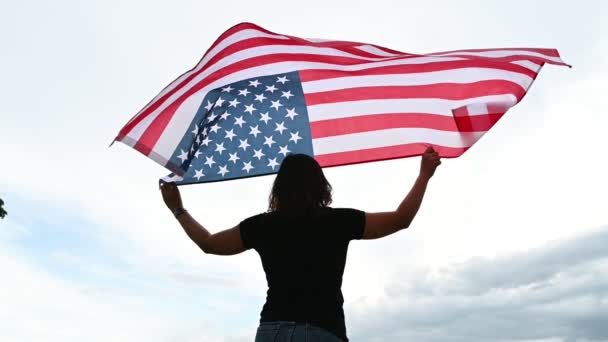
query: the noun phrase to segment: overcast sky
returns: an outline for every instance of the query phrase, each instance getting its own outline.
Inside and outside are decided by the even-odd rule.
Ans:
[[[124,144],[107,147],[120,128],[169,82],[194,65],[218,35],[237,22],[250,21],[272,31],[304,37],[364,41],[411,53],[473,48],[512,47],[556,47],[572,69],[546,65],[525,98],[461,158],[444,161],[431,183],[422,208],[411,228],[383,240],[352,242],[343,285],[348,333],[353,341],[546,341],[557,342],[608,341],[608,185],[606,87],[608,76],[608,4],[603,1],[315,1],[57,1],[7,1],[0,3],[0,194],[10,215],[0,222],[0,341],[34,341],[252,341],[265,294],[265,279],[257,254],[252,250],[231,258],[205,255],[189,240],[162,202],[156,181],[167,171]],[[334,206],[374,211],[394,209],[412,185],[418,170],[419,158],[326,169],[326,173],[335,190]],[[195,217],[213,232],[234,226],[242,219],[265,210],[272,176],[182,187],[185,205]]]

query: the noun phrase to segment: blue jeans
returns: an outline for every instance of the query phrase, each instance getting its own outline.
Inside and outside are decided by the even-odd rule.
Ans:
[[[301,323],[282,321],[278,321],[274,322],[266,322],[260,323],[256,333],[255,342],[342,342],[344,341],[333,334],[322,328],[305,323]]]

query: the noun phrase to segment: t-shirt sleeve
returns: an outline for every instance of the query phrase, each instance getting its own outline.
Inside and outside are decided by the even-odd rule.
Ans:
[[[339,224],[341,234],[344,239],[347,240],[362,239],[364,232],[366,219],[365,218],[365,212],[355,209],[342,208],[336,210],[338,214]]]
[[[240,222],[239,225],[240,235],[244,246],[248,249],[253,248],[257,248],[260,244],[263,238],[262,236],[263,230],[261,227],[261,223],[262,215],[257,215],[248,218]]]

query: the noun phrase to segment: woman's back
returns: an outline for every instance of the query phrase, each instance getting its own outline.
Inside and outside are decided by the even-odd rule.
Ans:
[[[267,299],[261,314],[261,322],[285,321],[306,322],[321,327],[346,340],[341,286],[349,241],[362,238],[365,225],[365,213],[354,209],[319,208],[314,214],[298,218],[289,218],[277,212],[265,213],[247,219],[240,223],[241,237],[246,248],[253,248],[259,253],[268,283]]]
[[[347,339],[345,327],[341,286],[349,241],[353,239],[378,239],[392,234],[409,226],[421,205],[428,182],[441,162],[437,153],[429,146],[422,156],[420,174],[411,189],[396,210],[383,212],[369,213],[351,209],[333,209],[329,207],[332,201],[332,189],[320,166],[312,157],[305,155],[287,155],[282,162],[269,197],[269,212],[248,218],[235,227],[212,234],[184,209],[179,191],[174,183],[161,183],[163,199],[189,237],[206,253],[221,255],[235,255],[252,248],[259,252],[268,283],[267,299],[261,314],[261,322],[256,335],[256,342],[297,342],[302,341],[333,342]]]

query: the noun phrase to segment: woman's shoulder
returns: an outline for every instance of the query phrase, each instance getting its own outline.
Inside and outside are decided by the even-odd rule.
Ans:
[[[251,223],[263,221],[268,219],[271,213],[267,212],[263,212],[261,213],[255,214],[244,219],[242,222],[246,222]]]
[[[358,209],[346,207],[336,207],[338,208],[331,207],[327,207],[328,211],[327,212],[332,214],[335,215],[359,215],[364,212]]]

